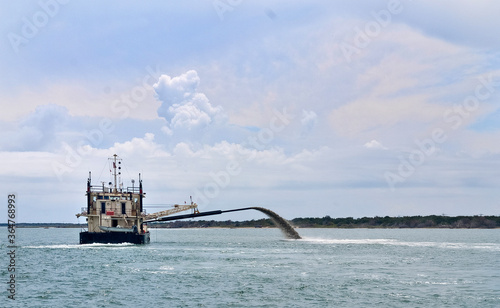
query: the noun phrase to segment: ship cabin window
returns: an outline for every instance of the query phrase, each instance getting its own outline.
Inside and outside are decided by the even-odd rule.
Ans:
[[[98,199],[100,200],[104,198],[103,197],[102,195],[98,195],[97,198]]]
[[[106,200],[109,200],[109,196],[105,195],[107,196],[104,196],[105,201]]]
[[[122,214],[126,214],[126,203],[124,202],[121,203]]]
[[[104,214],[106,213],[106,204],[105,202],[101,202],[101,213]]]

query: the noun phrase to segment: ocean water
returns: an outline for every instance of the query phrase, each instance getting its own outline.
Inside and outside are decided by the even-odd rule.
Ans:
[[[151,244],[141,246],[125,244],[105,245],[101,244],[77,245],[79,229],[16,229],[17,241],[16,270],[17,280],[15,301],[8,300],[6,288],[8,280],[7,229],[1,228],[1,271],[2,285],[0,307],[500,307],[500,230],[382,229],[297,229],[303,240],[286,240],[278,229],[173,229],[151,230]]]

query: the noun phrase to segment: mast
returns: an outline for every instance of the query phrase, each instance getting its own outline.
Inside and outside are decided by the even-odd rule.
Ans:
[[[87,197],[87,213],[90,213],[91,205],[91,173],[89,170],[89,176],[87,182],[87,193],[86,191]]]
[[[142,213],[143,211],[143,193],[142,182],[141,175],[139,172],[139,191],[140,197],[139,202],[140,200],[139,209],[140,209],[139,213]]]
[[[117,191],[117,174],[116,170],[117,154],[114,154],[113,157],[114,158],[113,165],[113,169],[114,183],[113,192],[116,193]]]

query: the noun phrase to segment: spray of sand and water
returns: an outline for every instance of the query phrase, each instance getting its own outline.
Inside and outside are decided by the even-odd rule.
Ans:
[[[253,207],[251,208],[259,211],[267,215],[273,222],[276,226],[280,228],[280,229],[287,238],[292,239],[301,239],[300,235],[298,233],[290,224],[290,223],[276,213],[268,209],[260,207]]]

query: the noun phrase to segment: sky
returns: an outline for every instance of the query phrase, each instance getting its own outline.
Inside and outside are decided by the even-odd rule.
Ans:
[[[189,202],[190,195],[202,211],[257,206],[269,208],[285,218],[432,215],[500,215],[500,40],[498,36],[500,3],[496,1],[343,1],[321,0],[302,1],[218,0],[196,1],[95,1],[43,0],[4,3],[1,10],[0,43],[0,189],[5,201],[0,220],[7,221],[7,196],[15,192],[17,201],[17,222],[79,222],[75,215],[86,205],[85,190],[90,170],[93,186],[111,181],[108,158],[115,154],[123,159],[122,180],[126,187],[141,174],[149,213],[166,204]],[[212,217],[224,220],[262,219],[262,213],[241,212]]]

